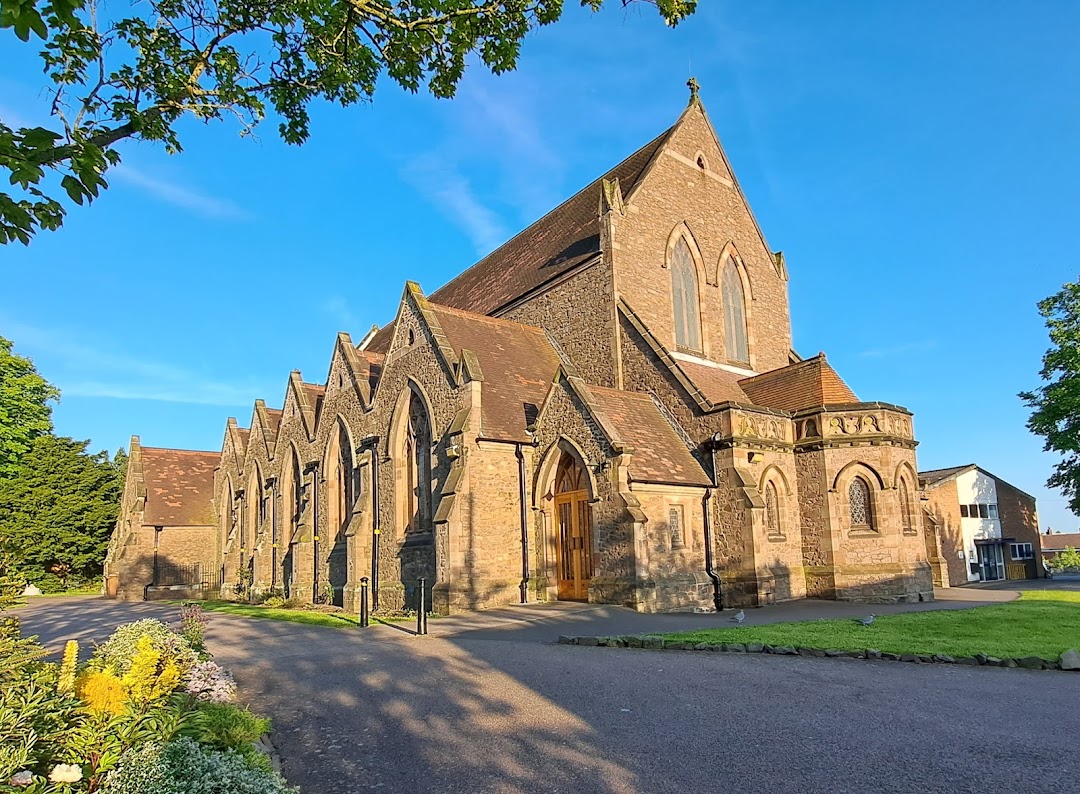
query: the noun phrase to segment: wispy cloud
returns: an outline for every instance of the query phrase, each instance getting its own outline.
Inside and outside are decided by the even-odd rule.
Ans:
[[[47,358],[51,363],[49,375],[61,389],[63,396],[89,397],[227,406],[250,406],[255,398],[267,392],[259,384],[226,382],[196,371],[74,341],[72,336],[0,318],[0,333],[16,340],[20,353]]]
[[[248,210],[227,199],[212,196],[192,187],[154,176],[127,164],[122,164],[109,172],[110,177],[134,187],[158,200],[190,211],[202,217],[223,220],[249,220],[254,217]]]
[[[351,331],[357,327],[357,319],[351,310],[349,305],[346,299],[340,295],[334,295],[323,301],[322,308],[326,314],[337,322],[339,326],[339,330]]]
[[[463,229],[472,242],[478,254],[487,254],[507,239],[508,234],[504,225],[498,215],[479,200],[468,180],[452,167],[432,155],[412,161],[406,169],[404,176],[426,197]]]
[[[899,345],[865,350],[858,353],[857,356],[861,358],[878,358],[899,356],[928,351],[937,347],[937,340],[933,339],[926,339]]]

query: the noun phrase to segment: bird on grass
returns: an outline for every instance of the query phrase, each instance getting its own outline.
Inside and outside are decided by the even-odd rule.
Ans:
[[[741,625],[744,621],[746,616],[744,610],[740,609],[741,610],[729,619]]]
[[[872,613],[865,617],[861,618],[855,619],[857,623],[865,627],[869,627],[873,623],[876,615]]]

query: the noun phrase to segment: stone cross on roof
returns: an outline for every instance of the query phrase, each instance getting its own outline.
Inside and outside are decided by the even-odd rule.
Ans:
[[[698,81],[695,77],[691,77],[686,84],[690,90],[690,102],[692,103],[698,100],[699,97],[700,85]]]

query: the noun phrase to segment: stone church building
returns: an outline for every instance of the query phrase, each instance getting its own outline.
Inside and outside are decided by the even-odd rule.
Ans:
[[[131,475],[105,573],[116,596],[139,599],[168,586],[146,572],[150,556],[200,568],[203,588],[245,586],[357,608],[360,578],[368,578],[375,607],[389,610],[414,604],[417,580],[425,578],[434,610],[445,613],[526,601],[565,599],[626,605],[641,611],[699,610],[813,597],[872,601],[929,600],[942,563],[935,536],[924,532],[911,412],[897,405],[858,399],[821,354],[803,360],[792,348],[786,259],[766,243],[696,92],[673,126],[430,296],[407,281],[394,321],[358,341],[339,333],[324,383],[307,383],[296,370],[289,377],[280,411],[256,399],[248,429],[229,418],[220,453],[144,452]],[[212,516],[202,528],[146,523],[145,512],[157,497],[185,515]],[[194,478],[193,467],[214,456],[213,483],[187,489],[172,480]]]

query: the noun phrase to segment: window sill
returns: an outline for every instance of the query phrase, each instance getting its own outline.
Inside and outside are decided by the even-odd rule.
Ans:
[[[434,532],[430,531],[421,531],[406,533],[402,543],[403,547],[411,546],[432,545],[434,542]]]
[[[913,529],[904,529],[902,533],[905,536],[918,536],[918,531]]]
[[[767,540],[771,542],[784,542],[787,540],[786,535],[775,533],[771,533],[767,535]]]
[[[849,530],[848,536],[852,538],[875,538],[880,537],[880,533],[868,526],[863,526],[861,527],[854,527]]]

